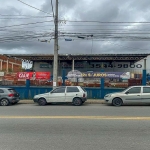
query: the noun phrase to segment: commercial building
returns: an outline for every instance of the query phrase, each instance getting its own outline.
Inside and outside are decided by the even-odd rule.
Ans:
[[[123,72],[127,71],[132,72],[136,72],[142,71],[143,65],[143,64],[139,62],[150,55],[150,54],[89,54],[81,54],[77,55],[67,54],[59,54],[58,59],[58,74],[60,75],[62,74],[62,70],[65,69],[67,73],[68,72],[72,70],[72,69],[82,71],[80,72],[93,71],[98,71],[102,70],[112,72]],[[33,67],[32,65],[32,70],[35,71],[50,71],[52,74],[53,70],[53,55],[43,54],[11,54],[8,56],[19,58],[23,60],[24,60],[32,61]]]
[[[76,82],[78,82],[83,86],[94,86],[99,87],[101,83],[100,78],[101,78],[105,76],[105,85],[108,86],[116,86],[127,87],[128,85],[128,79],[133,78],[137,78],[141,80],[142,76],[142,71],[144,67],[143,59],[144,61],[144,59],[149,57],[149,54],[89,54],[80,54],[76,55],[70,54],[59,54],[58,59],[58,73],[59,79],[63,77],[63,76],[67,77],[69,72],[70,74],[72,70],[76,70],[74,71],[79,74],[79,72],[81,73],[90,72],[88,73],[94,72],[91,74],[86,75],[82,78],[72,78],[68,78],[66,85],[76,85]],[[31,71],[36,72],[50,72],[51,76],[50,80],[52,81],[53,69],[53,60],[54,56],[53,55],[43,54],[11,54],[8,56],[15,57],[21,59],[23,60],[21,61],[31,61],[32,63],[32,67]],[[49,82],[49,85],[52,85],[52,82]],[[101,74],[98,73],[101,72],[106,72]],[[139,85],[142,81],[138,81]],[[65,71],[65,74],[61,73]],[[95,74],[94,75],[95,72],[99,74]],[[108,75],[107,72],[108,72],[110,73]]]
[[[11,57],[8,55],[0,55],[0,71],[7,72],[5,73],[12,72],[16,72],[21,71],[22,67],[22,60],[15,57]]]

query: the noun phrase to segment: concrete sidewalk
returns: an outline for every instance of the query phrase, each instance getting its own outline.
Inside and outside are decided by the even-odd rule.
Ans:
[[[105,103],[104,99],[89,99],[84,103],[93,104],[104,104]],[[32,100],[21,100],[20,99],[19,104],[33,104],[35,102]]]

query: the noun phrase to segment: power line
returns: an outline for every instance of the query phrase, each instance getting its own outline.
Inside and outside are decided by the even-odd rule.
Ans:
[[[54,20],[49,21],[37,22],[24,24],[20,24],[16,25],[6,26],[0,27],[0,28],[4,28],[17,26],[29,25],[34,24],[43,23],[48,22],[52,22]]]
[[[47,33],[38,34],[30,35],[19,36],[11,37],[0,38],[0,43],[8,42],[15,41],[25,40],[38,38],[45,37],[49,37],[53,35],[51,34],[47,32]]]
[[[0,14],[0,16],[7,16],[12,17],[10,16],[17,17],[21,17],[19,16],[28,17],[52,17],[50,16],[46,16],[38,15],[34,16],[36,15],[20,15],[22,14],[17,15],[13,15],[9,14],[10,15],[6,14]]]
[[[53,26],[55,25],[43,25],[39,26],[24,26],[26,27],[21,26],[13,27],[12,25],[13,28],[9,30],[10,29],[4,29],[0,30],[0,33],[2,30],[2,32],[6,31],[10,31],[11,32],[13,30],[17,30],[17,32],[19,28],[22,32],[21,28],[22,29],[24,29],[31,28],[29,29],[33,28],[44,27],[48,27]],[[50,29],[51,30],[54,28]],[[43,23],[44,23],[44,22],[43,21]],[[11,27],[10,26],[10,28],[11,28]],[[33,30],[34,29],[32,29],[32,30]]]
[[[144,23],[149,24],[150,22],[108,22],[94,21],[77,21],[65,20],[68,22],[80,22],[78,23],[82,22],[80,23],[85,22],[83,23],[87,22],[96,23],[100,23],[104,24],[107,23],[111,23],[116,24],[117,23],[122,24],[126,23],[124,24],[131,23],[135,23],[146,24]],[[63,21],[63,20],[62,19],[62,21]]]
[[[85,32],[61,32],[61,34],[70,34],[68,35],[73,34],[88,34],[90,35],[95,34],[150,34],[150,32],[119,32],[121,31],[117,32],[96,32],[98,31],[94,32],[87,32],[83,31]]]
[[[39,17],[35,17],[25,18],[19,18],[21,17],[17,18],[19,17],[15,18],[14,17],[12,18],[0,18],[1,19],[35,19],[40,18],[45,19],[46,17],[41,17],[43,16]],[[47,17],[52,17],[53,16],[49,16]]]
[[[72,24],[68,25],[65,24],[65,26],[105,26],[106,28],[106,25],[102,24],[96,24],[98,25],[91,24],[86,25],[88,24],[81,24],[83,25],[79,24],[74,24],[70,25]],[[133,26],[137,26],[137,24],[131,24],[133,25],[127,24],[115,24],[117,25],[111,24],[107,24],[107,26],[131,26],[129,27]],[[141,24],[144,25],[150,25],[148,24]]]
[[[146,32],[146,34],[148,30],[149,32],[149,29],[145,30],[137,29],[101,29],[103,28],[99,29],[91,28],[92,29],[88,28],[81,29],[75,28],[77,29],[60,29],[59,31],[65,32],[76,31],[76,32],[79,31],[77,32],[86,31],[103,31],[102,34],[105,30],[105,32],[108,31],[111,33],[113,33],[115,31],[120,31],[120,33],[125,32],[127,33],[132,31],[133,32],[144,32],[142,33]]]
[[[30,7],[42,12],[47,14],[51,14],[49,13],[44,11],[30,5],[20,0],[17,0],[20,2]]]

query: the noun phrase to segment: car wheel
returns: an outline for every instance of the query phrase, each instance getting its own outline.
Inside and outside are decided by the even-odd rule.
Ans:
[[[8,99],[3,99],[0,101],[0,105],[3,106],[8,106],[10,103]]]
[[[122,99],[118,98],[114,98],[112,102],[112,105],[115,106],[121,106],[123,104]]]
[[[73,105],[76,106],[80,106],[82,104],[82,100],[79,98],[74,98],[73,101]]]
[[[43,106],[47,104],[46,100],[44,98],[40,98],[38,101],[38,104],[41,106]]]

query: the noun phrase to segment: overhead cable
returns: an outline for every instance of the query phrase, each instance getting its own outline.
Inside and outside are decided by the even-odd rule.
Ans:
[[[35,9],[44,13],[48,14],[52,15],[51,14],[42,10],[32,6],[20,0],[17,0],[20,2],[30,7]]]

